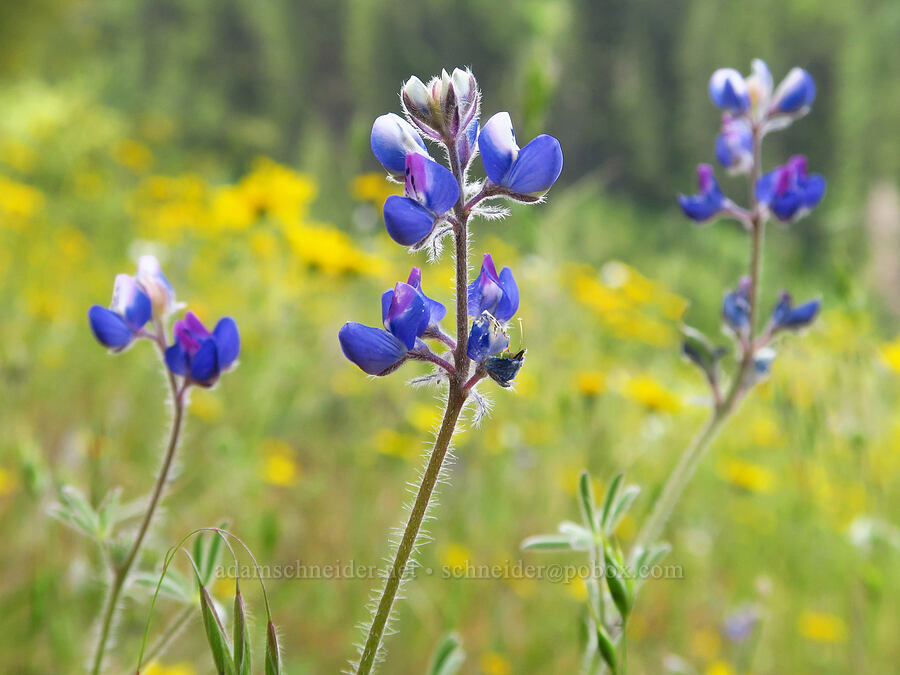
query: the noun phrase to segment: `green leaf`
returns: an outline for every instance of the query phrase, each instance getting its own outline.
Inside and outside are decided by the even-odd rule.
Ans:
[[[560,551],[570,551],[574,549],[571,537],[561,534],[550,534],[546,535],[538,535],[526,538],[521,544],[521,550]]]
[[[215,609],[213,601],[204,585],[200,585],[200,593],[201,609],[204,627],[218,675],[236,675],[235,665],[232,659],[225,629]]]
[[[455,633],[448,633],[441,640],[433,653],[429,667],[427,671],[428,675],[455,675],[459,670],[465,659],[465,653],[462,646],[461,638]]]
[[[597,534],[596,504],[595,502],[589,474],[586,470],[581,473],[579,481],[579,494],[582,517],[585,525],[592,533]]]
[[[139,586],[146,587],[151,594],[159,585],[159,594],[185,604],[190,604],[195,602],[196,597],[192,583],[181,574],[174,567],[170,567],[161,579],[149,573],[136,573],[132,578],[133,582]]]
[[[625,580],[620,563],[613,558],[608,547],[604,548],[604,555],[606,567],[604,576],[612,598],[623,620],[626,620],[630,612],[632,604],[632,593]]]
[[[681,331],[683,339],[681,352],[683,356],[703,370],[710,382],[715,382],[718,378],[719,363],[722,357],[729,352],[726,347],[715,347],[703,333],[687,325],[681,325]]]
[[[269,621],[267,627],[265,670],[265,675],[281,675],[282,671],[281,657],[278,642],[277,633],[273,623]]]
[[[619,473],[612,480],[606,492],[601,517],[601,529],[605,532],[609,532],[608,525],[612,508],[617,498],[620,487],[624,477],[624,473]]]
[[[596,629],[599,652],[613,674],[614,675],[618,672],[617,653],[615,645],[612,639],[604,626],[597,624]]]
[[[70,485],[63,485],[60,490],[60,501],[49,508],[49,515],[63,523],[87,536],[102,541],[101,533],[100,520],[98,515],[78,489]]]
[[[624,488],[619,494],[611,508],[607,519],[605,521],[604,530],[610,536],[615,530],[622,518],[632,505],[634,501],[641,491],[640,487],[636,485],[631,485]]]
[[[236,585],[234,603],[234,619],[233,630],[234,652],[234,662],[239,675],[251,675],[251,655],[248,624],[246,618],[244,605],[239,583],[239,578],[235,579]]]

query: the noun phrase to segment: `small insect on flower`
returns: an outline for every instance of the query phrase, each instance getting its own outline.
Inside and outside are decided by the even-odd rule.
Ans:
[[[478,146],[484,168],[490,183],[502,188],[501,193],[517,201],[535,202],[552,187],[560,175],[563,164],[563,154],[558,140],[550,135],[543,134],[536,137],[522,148],[517,145],[515,134],[509,113],[501,112],[491,117],[480,132],[478,139]]]
[[[707,164],[700,164],[697,169],[699,194],[687,196],[682,194],[678,198],[680,206],[687,217],[693,220],[698,224],[704,224],[725,211],[732,205],[731,201],[724,196],[714,176],[713,167]]]
[[[111,305],[108,309],[96,304],[89,309],[88,316],[91,328],[97,340],[113,352],[117,353],[125,350],[138,338],[142,336],[143,328],[152,317],[153,309],[150,297],[142,289],[134,277],[125,274],[121,274],[116,277]]]
[[[808,175],[807,159],[801,155],[793,156],[785,165],[776,168],[762,176],[756,183],[756,199],[782,222],[793,222],[807,214],[821,202],[826,192],[826,182],[823,176],[816,174]]]
[[[385,202],[383,212],[385,223],[388,233],[394,240],[403,245],[412,246],[423,242],[431,233],[444,214],[458,201],[460,192],[457,180],[448,169],[427,157],[417,153],[412,153],[405,156],[405,180],[404,196],[391,195]]]
[[[489,376],[502,387],[506,388],[510,387],[512,382],[518,373],[524,363],[526,350],[522,349],[514,355],[508,352],[503,353],[498,356],[492,356],[487,358],[484,363],[485,368]]]
[[[165,350],[165,360],[169,369],[173,374],[185,377],[188,384],[195,384],[202,387],[211,387],[216,383],[221,373],[229,369],[235,362],[240,352],[240,337],[235,321],[229,317],[221,318],[211,333],[195,315],[189,311],[182,320],[176,321],[173,330],[175,342]]]

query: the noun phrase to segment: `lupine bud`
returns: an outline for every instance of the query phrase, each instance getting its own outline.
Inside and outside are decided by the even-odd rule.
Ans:
[[[470,359],[478,363],[484,362],[487,357],[500,353],[506,350],[509,344],[509,336],[503,325],[493,316],[485,310],[481,316],[473,322],[467,342],[467,354]]]
[[[685,215],[699,224],[707,222],[730,206],[731,202],[723,195],[714,175],[713,168],[707,164],[700,164],[697,169],[699,193],[694,195],[679,195],[678,200]]]
[[[723,302],[722,315],[727,326],[736,336],[744,336],[748,334],[750,329],[750,300],[749,296],[751,283],[750,277],[742,277],[736,289],[726,294]]]
[[[440,137],[439,133],[429,124],[434,112],[432,108],[432,98],[428,88],[418,77],[412,76],[403,86],[401,90],[401,100],[407,113],[423,131],[436,138]]]
[[[519,305],[519,293],[517,285],[510,268],[504,267],[498,276],[491,254],[485,254],[480,273],[476,279],[468,286],[468,308],[469,316],[474,318],[482,316],[484,312],[490,313],[493,317],[502,322],[508,322],[515,314]]]
[[[821,308],[821,300],[812,300],[796,307],[793,306],[793,302],[790,294],[782,291],[779,302],[774,309],[771,319],[771,329],[773,333],[780,330],[800,330],[810,325],[816,318]]]
[[[753,382],[758,382],[768,377],[771,372],[771,367],[777,354],[772,348],[764,348],[756,351],[753,361],[753,369],[751,376]]]
[[[411,77],[404,85],[401,91],[401,99],[408,115],[425,133],[434,138],[456,140],[461,131],[466,130],[470,123],[477,117],[480,98],[476,80],[470,71],[457,68],[450,74],[443,70],[440,77],[432,78],[427,85],[416,77]]]
[[[430,235],[438,219],[450,209],[459,199],[459,184],[451,172],[443,166],[420,154],[407,154],[405,160],[406,183],[403,197],[392,195],[385,202],[383,212],[386,227],[389,234],[398,243],[409,246],[419,243]]]
[[[174,289],[162,272],[159,261],[153,255],[143,255],[138,260],[136,279],[137,283],[150,299],[153,307],[153,316],[162,318],[167,316],[176,309],[176,305]]]
[[[426,147],[419,133],[404,119],[392,112],[378,117],[373,124],[370,140],[372,152],[383,166],[391,173],[398,176],[404,175],[406,167],[406,155],[411,154],[418,154],[429,157]]]
[[[749,123],[744,118],[735,118],[725,112],[722,117],[722,132],[717,136],[715,144],[715,154],[719,162],[732,174],[745,173],[752,167],[754,159],[753,152],[753,134]]]
[[[520,149],[517,144],[510,116],[507,112],[496,113],[485,125],[478,136],[478,146],[485,171],[491,183],[505,189],[507,196],[518,201],[533,202],[550,189],[561,173],[563,162],[561,146],[556,138],[545,134],[539,135]]]
[[[751,106],[750,95],[744,77],[737,70],[730,68],[724,68],[715,71],[711,77],[708,88],[710,98],[714,105],[736,115],[741,115],[747,112]]]
[[[524,359],[526,351],[523,349],[514,355],[507,352],[497,356],[490,356],[484,362],[485,368],[489,376],[501,386],[505,388],[509,387],[524,363]]]
[[[187,312],[184,319],[177,321],[173,328],[175,342],[165,351],[165,361],[170,371],[175,374],[186,377],[190,383],[205,387],[211,387],[216,383],[220,375],[234,364],[240,352],[240,337],[235,321],[229,317],[221,318],[211,333],[192,312]]]
[[[153,311],[151,300],[132,276],[121,274],[116,277],[111,305],[109,309],[96,305],[90,308],[88,315],[91,328],[97,340],[112,351],[117,353],[127,349],[139,335],[143,328],[151,318]]]
[[[788,74],[775,90],[770,106],[770,114],[785,114],[800,116],[807,112],[815,99],[816,93],[815,83],[811,75],[804,69],[795,66]]]
[[[816,174],[808,175],[807,160],[803,155],[793,156],[785,165],[776,168],[762,176],[756,183],[756,197],[760,204],[764,206],[782,222],[793,222],[807,214],[821,202],[826,192],[826,182],[823,176]]]
[[[752,74],[745,79],[745,82],[753,109],[759,113],[759,111],[765,112],[772,94],[773,82],[772,76],[770,70],[767,65],[763,60],[757,58],[752,61]]]
[[[463,169],[467,168],[474,154],[477,144],[477,140],[479,128],[479,123],[476,118],[470,122],[465,133],[458,135],[456,142],[456,149],[460,164]]]

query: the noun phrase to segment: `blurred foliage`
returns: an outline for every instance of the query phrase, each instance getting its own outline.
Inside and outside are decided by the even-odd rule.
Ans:
[[[391,191],[366,149],[372,116],[398,107],[395,91],[404,77],[462,63],[472,65],[486,92],[485,110],[511,109],[525,139],[544,129],[562,138],[568,168],[546,207],[515,208],[509,221],[477,224],[476,244],[515,269],[521,286],[523,328],[511,338],[529,349],[515,395],[494,391],[495,411],[479,430],[464,429],[422,564],[432,567],[519,561],[519,541],[572,513],[580,469],[605,477],[622,470],[645,490],[617,532],[626,545],[676,457],[703,420],[705,385],[677,355],[679,317],[714,334],[722,293],[746,267],[746,235],[728,223],[697,229],[670,210],[671,194],[692,188],[692,165],[711,156],[716,116],[704,93],[709,72],[724,63],[746,70],[753,55],[765,56],[778,75],[797,62],[812,70],[821,93],[813,114],[767,148],[767,161],[781,160],[787,147],[807,152],[830,181],[831,194],[816,215],[788,229],[771,227],[763,295],[771,304],[782,286],[801,298],[823,293],[827,310],[812,334],[780,345],[772,379],[748,402],[702,467],[669,531],[685,578],[647,584],[630,621],[630,663],[635,672],[658,672],[673,653],[704,674],[892,672],[898,657],[896,513],[900,512],[900,339],[887,327],[864,276],[863,198],[874,179],[896,178],[900,156],[894,128],[898,108],[897,3],[530,2],[506,4],[446,1],[395,6],[372,2],[85,2],[0,4],[0,303],[6,311],[0,326],[0,671],[22,673],[77,672],[102,594],[95,550],[46,514],[64,483],[82,486],[94,506],[117,484],[129,501],[149,489],[168,417],[159,365],[147,343],[113,359],[94,343],[86,324],[86,307],[107,302],[114,273],[130,271],[139,252],[157,253],[180,296],[204,319],[231,313],[242,327],[242,364],[213,391],[194,391],[177,480],[143,565],[157,570],[164,550],[193,528],[227,519],[266,564],[375,564],[386,554],[384,535],[394,526],[438,413],[434,393],[403,386],[423,365],[373,383],[342,358],[335,337],[343,320],[378,323],[378,294],[425,259],[408,256],[387,238],[380,220],[380,206]],[[390,673],[422,673],[433,647],[448,628],[460,631],[468,657],[462,673],[570,672],[577,663],[585,586],[518,579],[445,579],[436,574],[410,583],[389,648]],[[270,581],[289,673],[335,672],[347,663],[374,579]],[[205,639],[197,622],[148,673],[204,673]],[[146,615],[147,595],[135,585],[114,651],[130,667]],[[725,617],[748,602],[762,608],[761,632],[751,644],[733,644],[721,632]],[[448,303],[452,272],[447,260],[424,269],[429,295]],[[181,607],[161,600],[157,632]],[[224,582],[212,594],[226,605],[232,585]]]

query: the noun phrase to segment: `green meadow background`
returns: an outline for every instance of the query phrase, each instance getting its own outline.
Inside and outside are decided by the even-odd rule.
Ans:
[[[723,675],[886,673],[896,669],[900,562],[900,185],[900,3],[796,0],[749,3],[556,0],[379,3],[372,0],[37,0],[0,6],[0,672],[79,673],[94,638],[92,626],[103,598],[102,560],[96,545],[47,516],[63,485],[76,485],[94,505],[115,485],[129,501],[150,491],[169,422],[165,378],[148,342],[113,358],[94,342],[86,321],[88,306],[108,303],[114,274],[131,271],[139,253],[155,252],[182,300],[207,321],[234,315],[244,337],[240,365],[213,390],[193,392],[178,471],[141,567],[155,575],[165,550],[194,528],[228,521],[264,565],[374,565],[383,560],[440,412],[439,391],[406,388],[405,380],[428,371],[419,363],[374,382],[343,359],[335,335],[347,319],[377,325],[380,293],[420,265],[427,293],[451,306],[452,271],[447,256],[434,266],[389,241],[380,219],[381,204],[392,191],[367,147],[373,117],[399,108],[397,92],[405,77],[470,65],[484,92],[484,117],[508,109],[522,142],[545,130],[561,139],[567,163],[545,206],[514,208],[506,221],[475,224],[473,249],[515,269],[523,301],[511,342],[529,349],[515,393],[486,385],[494,410],[478,429],[463,427],[420,561],[434,570],[467,564],[583,563],[579,555],[540,557],[518,551],[522,539],[578,517],[575,487],[580,470],[589,468],[600,490],[618,470],[645,489],[617,533],[626,547],[676,458],[705,419],[704,382],[678,355],[678,324],[683,320],[718,337],[721,296],[747,267],[747,237],[730,222],[697,229],[679,214],[673,197],[694,188],[696,162],[711,161],[719,114],[706,97],[708,75],[720,65],[748,71],[751,58],[764,57],[778,79],[796,64],[812,72],[820,92],[810,117],[766,141],[767,168],[799,152],[830,182],[824,205],[796,225],[770,227],[763,290],[766,306],[786,287],[799,299],[822,295],[826,309],[811,333],[779,342],[773,377],[755,391],[700,468],[666,533],[684,577],[646,584],[629,625],[629,672]],[[424,673],[431,649],[448,629],[461,633],[468,656],[461,672],[491,675],[576,672],[582,645],[584,584],[522,579],[446,579],[438,572],[407,584],[382,673]],[[268,580],[288,673],[338,673],[352,657],[375,578]],[[188,628],[145,673],[185,675],[213,672],[197,612]],[[131,587],[109,672],[133,672],[150,599],[145,586]],[[722,630],[726,618],[749,607],[762,618],[751,640],[736,644]],[[156,636],[184,607],[164,597],[150,627]],[[260,594],[245,589],[254,610],[259,665],[264,625]],[[741,199],[746,185],[721,175],[724,189]],[[228,607],[232,584],[224,580],[212,590]]]

